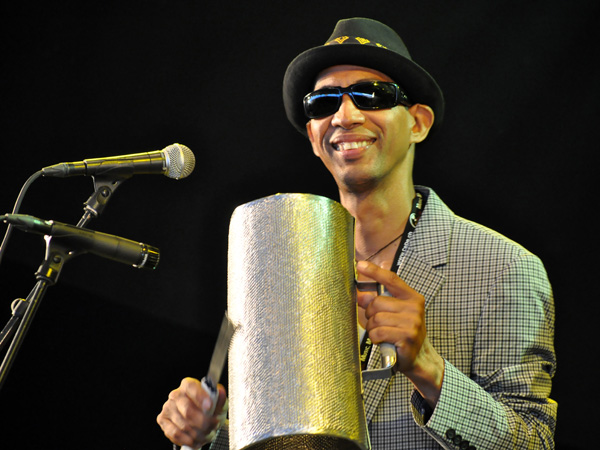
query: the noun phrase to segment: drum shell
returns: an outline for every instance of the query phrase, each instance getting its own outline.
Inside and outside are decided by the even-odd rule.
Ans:
[[[278,194],[239,206],[233,213],[230,225],[228,259],[228,314],[236,329],[229,351],[229,387],[230,405],[229,416],[230,449],[363,449],[369,448],[361,385],[355,296],[354,247],[354,219],[340,204],[324,197],[306,194]]]

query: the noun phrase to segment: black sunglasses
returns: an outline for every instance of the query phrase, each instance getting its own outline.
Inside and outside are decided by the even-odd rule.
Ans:
[[[328,116],[333,114],[339,109],[344,94],[348,94],[357,108],[364,110],[371,110],[388,109],[401,104],[405,106],[411,106],[408,97],[400,87],[396,84],[391,82],[377,81],[357,83],[345,88],[339,87],[328,87],[314,91],[306,95],[303,100],[304,108],[306,116],[311,119],[316,119]]]

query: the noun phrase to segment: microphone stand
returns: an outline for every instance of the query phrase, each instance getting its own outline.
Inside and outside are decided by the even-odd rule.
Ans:
[[[0,350],[5,346],[8,337],[13,331],[19,320],[21,321],[0,367],[0,390],[1,390],[19,350],[48,287],[56,284],[65,263],[81,253],[67,247],[61,243],[53,240],[51,236],[44,236],[46,243],[46,250],[44,260],[35,274],[36,278],[36,283],[26,299],[18,299],[18,304],[13,310],[13,315],[0,334]],[[94,178],[94,192],[84,204],[84,213],[76,227],[85,227],[90,220],[100,215],[114,192],[129,176],[113,179],[104,177]]]

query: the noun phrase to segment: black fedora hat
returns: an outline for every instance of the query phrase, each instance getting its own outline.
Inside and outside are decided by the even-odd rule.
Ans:
[[[421,103],[429,106],[434,110],[435,118],[432,132],[439,128],[444,114],[444,99],[441,89],[430,74],[413,61],[404,43],[395,31],[383,23],[368,18],[351,18],[338,21],[332,34],[325,44],[305,51],[296,57],[288,66],[283,80],[283,99],[287,117],[297,130],[306,136],[306,124],[308,120],[303,110],[303,97],[313,90],[317,75],[323,70],[332,66],[345,64],[362,66],[377,70],[387,75],[402,87],[412,103]]]

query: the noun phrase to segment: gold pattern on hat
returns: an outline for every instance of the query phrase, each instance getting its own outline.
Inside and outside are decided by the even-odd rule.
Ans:
[[[347,36],[342,36],[340,37],[339,37],[335,39],[334,40],[340,44],[341,44],[348,39],[350,38]]]

